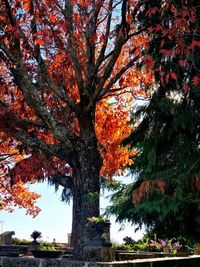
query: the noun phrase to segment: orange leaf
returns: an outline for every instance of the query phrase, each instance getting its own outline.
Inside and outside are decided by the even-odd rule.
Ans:
[[[172,72],[174,73],[171,73],[171,78],[177,80],[177,77],[176,73]]]
[[[25,10],[29,12],[31,8],[31,1],[30,0],[26,0],[25,2],[24,0],[24,5],[23,5]]]
[[[43,45],[44,44],[44,40],[42,39],[38,39],[37,42],[39,45]]]
[[[158,179],[156,180],[150,180],[144,181],[140,184],[139,188],[135,189],[133,192],[133,203],[136,207],[136,204],[140,202],[143,197],[148,197],[151,190],[157,190],[164,194],[166,190],[166,185],[165,181],[163,181]]]
[[[50,21],[53,23],[55,23],[56,19],[54,14],[51,14],[50,17]]]

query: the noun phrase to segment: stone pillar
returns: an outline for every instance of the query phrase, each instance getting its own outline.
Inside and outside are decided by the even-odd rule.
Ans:
[[[90,246],[85,246],[84,251],[84,260],[89,261],[95,261],[106,262],[110,262],[115,260],[115,252],[114,248],[110,247],[106,247]]]
[[[85,243],[84,252],[84,260],[89,261],[101,261],[105,262],[112,261],[115,259],[115,255],[114,250],[112,247],[112,243],[110,241],[110,222],[111,221],[108,220],[101,222],[92,222],[88,223],[88,236],[90,236],[90,239]]]
[[[67,243],[69,244],[67,245],[71,247],[71,233],[68,233],[67,235],[68,239]]]
[[[29,243],[28,246],[28,255],[32,255],[31,251],[39,250],[40,248],[40,243],[36,241],[33,241]]]
[[[14,231],[7,231],[1,234],[0,235],[0,245],[11,245],[12,241],[12,236],[16,234],[15,233]]]

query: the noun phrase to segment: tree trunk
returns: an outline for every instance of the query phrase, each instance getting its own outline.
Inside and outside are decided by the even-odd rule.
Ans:
[[[99,205],[100,187],[99,180],[100,164],[97,162],[91,162],[91,165],[86,164],[85,168],[80,169],[78,168],[74,171],[73,202],[73,213],[72,236],[72,241],[74,245],[74,251],[73,258],[76,260],[83,260],[84,258],[83,250],[86,240],[88,239],[87,226],[86,226],[88,222],[87,218],[94,216],[98,217],[100,213],[99,212]]]
[[[72,243],[74,246],[73,260],[84,260],[84,249],[85,243],[88,238],[87,224],[88,222],[87,218],[94,216],[97,217],[100,215],[99,205],[100,191],[100,183],[99,178],[102,165],[102,159],[99,152],[98,147],[97,140],[94,131],[93,125],[91,119],[88,124],[85,116],[83,126],[81,132],[82,137],[80,142],[77,147],[77,151],[73,166],[73,187],[72,191],[73,195],[73,211],[72,236]]]

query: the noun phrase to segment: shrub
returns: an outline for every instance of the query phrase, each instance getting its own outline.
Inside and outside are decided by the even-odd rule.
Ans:
[[[27,245],[31,242],[30,241],[25,239],[13,238],[12,240],[12,244],[17,245]]]

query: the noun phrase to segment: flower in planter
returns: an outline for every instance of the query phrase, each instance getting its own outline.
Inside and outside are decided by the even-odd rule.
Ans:
[[[159,242],[161,246],[162,247],[166,247],[170,248],[171,246],[171,240],[165,239],[166,240],[160,239]]]
[[[175,240],[175,241],[174,243],[172,239],[171,247],[172,249],[177,250],[181,248],[182,246],[179,241]]]
[[[181,247],[180,242],[173,238],[174,239],[167,240],[169,239],[159,239],[151,240],[149,244],[150,250],[160,251],[167,252],[171,252],[176,253],[178,249],[179,250],[182,246]]]
[[[161,249],[161,244],[156,240],[150,240],[149,244],[150,250],[155,251],[160,251]]]

